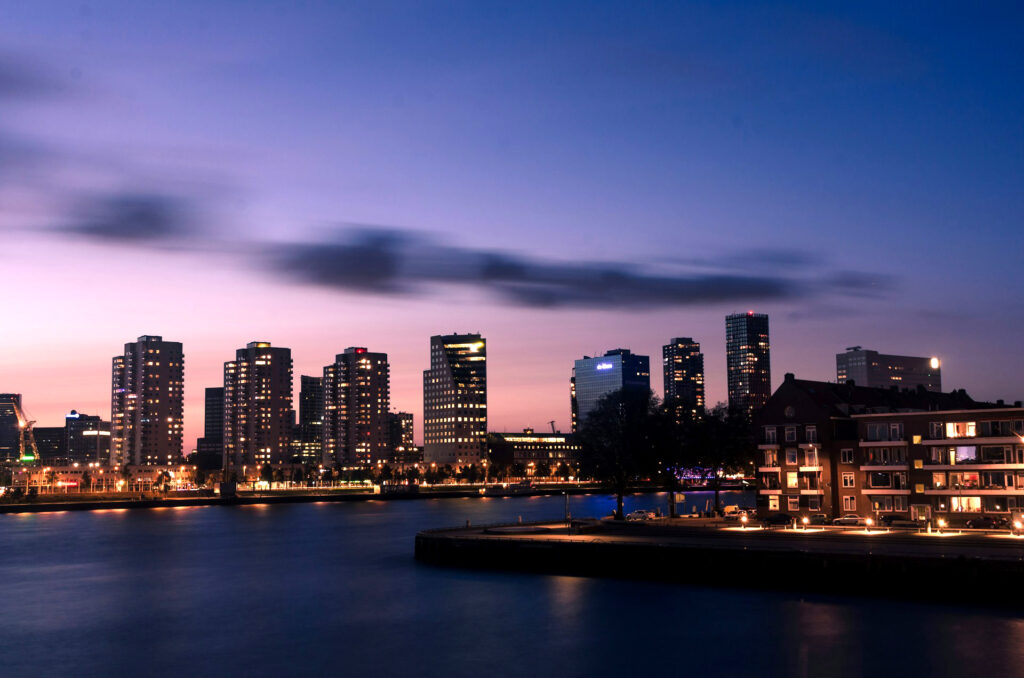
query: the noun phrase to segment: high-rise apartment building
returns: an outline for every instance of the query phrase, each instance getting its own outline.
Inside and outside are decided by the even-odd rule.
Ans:
[[[112,381],[112,406],[110,464],[117,466],[128,464],[139,465],[173,464],[180,462],[182,455],[184,375],[183,349],[181,342],[166,342],[159,336],[140,336],[136,342],[126,344],[124,354],[113,358]]]
[[[901,389],[916,390],[919,386],[928,391],[941,392],[941,364],[937,357],[916,357],[880,354],[876,351],[863,349],[859,346],[854,346],[836,356],[837,383],[845,383],[852,380],[856,385],[875,388],[887,388],[895,386]]]
[[[16,411],[21,407],[21,394],[0,394],[0,463],[17,461],[20,455],[20,435],[19,418]]]
[[[73,410],[65,416],[64,437],[64,447],[68,463],[74,463],[87,464],[96,462],[106,464],[110,459],[111,425],[109,421],[103,421],[100,416],[83,414]]]
[[[351,347],[336,356],[335,363],[324,368],[323,385],[323,448],[324,464],[343,466],[374,463],[389,460],[391,455],[389,421],[390,399],[390,380],[388,360],[386,353],[372,353],[363,347]]]
[[[430,369],[424,371],[424,462],[456,465],[480,463],[486,455],[487,443],[487,404],[486,341],[479,333],[431,336]]]
[[[771,394],[769,324],[768,315],[748,311],[747,313],[731,314],[726,317],[726,343],[728,386],[728,403],[730,408],[744,413],[749,417],[766,403]]]
[[[236,350],[236,359],[224,364],[224,467],[227,474],[250,475],[252,467],[261,467],[265,464],[278,464],[291,461],[291,438],[294,421],[292,391],[293,379],[291,350],[287,348],[273,347],[267,342],[250,342],[245,348]]]
[[[223,387],[207,387],[204,393],[204,436],[197,441],[197,456],[196,463],[201,469],[208,470],[220,468],[223,462],[224,444],[224,395],[225,391]]]
[[[302,375],[300,379],[299,412],[298,433],[297,431],[298,457],[303,463],[318,464],[322,463],[323,455],[324,388],[322,377]]]
[[[685,413],[692,417],[700,415],[705,410],[704,366],[704,357],[699,344],[689,337],[673,338],[663,349],[664,400],[666,404],[676,408],[678,418]]]
[[[586,357],[575,361],[570,386],[573,431],[576,432],[602,397],[610,393],[624,389],[636,389],[645,393],[650,391],[650,376],[649,357],[632,353],[627,349],[608,350],[602,357]]]

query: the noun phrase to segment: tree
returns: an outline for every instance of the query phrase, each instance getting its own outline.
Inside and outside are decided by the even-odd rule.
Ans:
[[[121,468],[120,474],[124,483],[125,491],[131,491],[128,489],[131,484],[133,475],[132,470],[128,464],[126,464]]]
[[[703,473],[706,484],[715,491],[715,511],[719,511],[721,507],[720,493],[722,476],[727,473],[739,470],[753,457],[754,442],[748,418],[741,412],[732,410],[723,405],[718,405],[699,419],[693,421],[685,438],[683,449],[686,465]]]
[[[546,478],[552,475],[552,470],[550,464],[545,461],[541,461],[535,468],[535,477],[541,477]]]
[[[266,463],[261,467],[260,476],[260,480],[268,483],[268,484],[272,482],[274,478],[274,470],[270,463]]]
[[[167,470],[162,470],[155,479],[153,484],[155,489],[159,488],[160,491],[167,492],[169,488],[171,477]]]
[[[584,420],[579,432],[579,437],[583,448],[582,467],[597,480],[606,483],[616,494],[616,520],[623,520],[624,495],[632,482],[656,469],[656,451],[658,446],[657,415],[660,404],[652,392],[636,389],[624,389],[604,395]]]
[[[81,485],[78,490],[81,491],[83,486],[88,488],[91,492],[92,477],[88,470],[85,470],[82,475],[81,480]]]

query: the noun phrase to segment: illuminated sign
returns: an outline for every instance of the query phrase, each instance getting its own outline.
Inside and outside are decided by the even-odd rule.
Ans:
[[[608,362],[597,363],[596,368],[598,370],[608,370],[613,368],[613,363]]]

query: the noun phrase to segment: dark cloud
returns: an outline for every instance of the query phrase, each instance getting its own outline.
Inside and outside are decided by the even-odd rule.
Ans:
[[[109,242],[162,244],[169,245],[178,243],[192,234],[191,213],[190,203],[186,200],[158,194],[131,193],[80,200],[79,207],[70,222],[59,229],[71,234]]]
[[[493,294],[510,303],[532,307],[641,308],[703,305],[730,302],[755,302],[801,299],[830,294],[857,295],[876,294],[888,289],[890,282],[859,273],[832,274],[824,278],[769,275],[715,274],[685,272],[671,274],[651,272],[624,262],[562,262],[506,252],[448,246],[424,239],[420,233],[390,229],[370,229],[364,228],[341,230],[335,238],[321,242],[278,246],[269,254],[273,268],[293,279],[342,290],[398,294],[416,293],[434,285],[460,285]],[[796,253],[787,253],[785,261],[793,263],[805,261]],[[757,252],[742,255],[754,259]]]
[[[0,54],[0,101],[30,98],[57,93],[64,89],[57,79],[34,62],[25,61],[8,55]]]

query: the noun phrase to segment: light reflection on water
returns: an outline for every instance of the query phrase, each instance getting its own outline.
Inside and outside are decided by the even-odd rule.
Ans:
[[[1024,663],[1024,622],[1005,613],[902,602],[800,596],[748,590],[710,589],[636,582],[459,570],[418,565],[412,558],[414,533],[432,527],[562,517],[563,497],[299,504],[268,507],[210,507],[176,511],[124,511],[0,516],[0,645],[3,676],[220,675],[584,676],[607,675],[770,676],[965,675],[983,666],[990,675],[1015,675]],[[605,515],[615,507],[612,496],[590,495],[571,498],[572,515]],[[665,495],[627,496],[627,509],[664,507]],[[703,507],[707,493],[687,493],[688,503]]]

